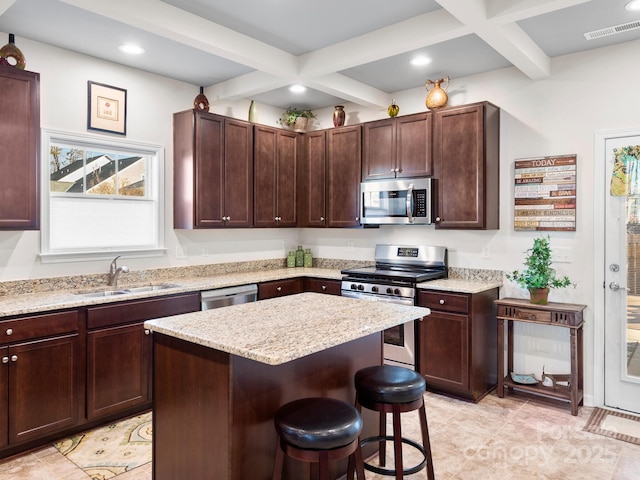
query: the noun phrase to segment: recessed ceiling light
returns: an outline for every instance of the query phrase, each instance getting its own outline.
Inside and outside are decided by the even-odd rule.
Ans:
[[[630,11],[633,11],[640,10],[640,0],[632,0],[625,5],[625,8]]]
[[[298,84],[294,84],[289,87],[289,90],[294,93],[301,93],[305,91],[306,91],[306,87],[302,85]]]
[[[145,49],[137,45],[131,44],[123,44],[119,46],[119,50],[125,53],[135,55],[140,55],[144,53],[145,53]]]
[[[432,59],[425,56],[419,56],[415,57],[410,61],[411,65],[418,66],[423,66],[428,64],[432,62]]]

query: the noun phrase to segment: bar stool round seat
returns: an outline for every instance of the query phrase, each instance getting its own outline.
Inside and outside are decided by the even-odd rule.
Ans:
[[[379,461],[380,467],[365,463],[363,468],[382,475],[395,476],[397,480],[402,480],[404,476],[414,474],[426,467],[428,480],[433,480],[434,476],[424,400],[423,396],[426,390],[426,382],[420,374],[407,368],[389,365],[376,365],[358,370],[354,378],[356,393],[356,407],[360,412],[362,407],[380,412],[380,435],[366,438],[361,440],[361,446],[379,441]],[[400,417],[401,413],[413,411],[418,410],[422,436],[422,445],[410,439],[402,437]],[[422,461],[415,466],[407,468],[403,468],[402,443],[409,445],[419,451],[422,456]],[[386,464],[386,457],[385,453],[386,441],[393,441],[395,462],[394,470],[383,468]],[[386,413],[392,413],[393,419],[393,435],[386,435]],[[352,479],[352,471],[347,478]]]
[[[353,456],[359,480],[364,480],[363,460],[359,442],[359,436],[363,425],[361,415],[354,406],[341,400],[330,398],[304,398],[287,403],[279,408],[275,415],[274,422],[279,438],[274,467],[273,480],[281,480],[285,455],[303,461],[318,464],[320,480],[329,480],[328,462]]]

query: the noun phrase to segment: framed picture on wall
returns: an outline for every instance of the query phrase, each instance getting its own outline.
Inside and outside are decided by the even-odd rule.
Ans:
[[[126,135],[126,113],[127,91],[124,89],[95,82],[88,81],[88,112],[87,129],[115,134]]]

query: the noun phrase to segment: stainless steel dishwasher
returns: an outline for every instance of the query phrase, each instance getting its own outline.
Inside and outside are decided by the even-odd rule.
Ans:
[[[250,284],[235,287],[231,287],[205,291],[201,291],[201,310],[208,310],[233,305],[247,303],[256,301],[258,289],[256,284]]]

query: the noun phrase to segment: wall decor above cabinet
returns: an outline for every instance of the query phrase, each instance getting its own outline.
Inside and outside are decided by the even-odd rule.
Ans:
[[[174,229],[189,229],[231,227],[251,227],[253,222],[253,127],[250,123],[200,111],[190,110],[174,114]]]
[[[362,181],[381,179],[432,176],[432,114],[427,112],[364,123],[363,128],[363,160]]]

